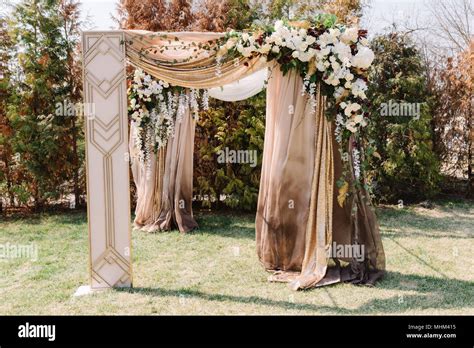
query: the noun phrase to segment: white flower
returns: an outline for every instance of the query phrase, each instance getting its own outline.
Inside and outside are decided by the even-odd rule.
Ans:
[[[292,56],[294,58],[298,58],[300,53],[299,51],[293,51]]]
[[[248,58],[249,57],[252,55],[252,51],[251,47],[247,47],[243,49],[241,53],[243,56]]]
[[[271,49],[272,48],[271,44],[270,44],[267,43],[260,47],[260,49],[258,51],[263,54],[267,54]]]
[[[359,97],[362,99],[366,99],[365,91],[366,91],[368,87],[366,82],[363,80],[359,78],[353,83],[352,88],[352,90],[351,91],[354,96]]]
[[[334,38],[334,43],[335,41],[338,37],[339,37],[341,33],[339,29],[335,28],[330,28],[329,31],[329,35]]]
[[[343,62],[349,62],[352,57],[350,46],[346,45],[345,43],[339,42],[337,43],[336,43],[332,49],[333,52],[338,55],[339,59]]]
[[[316,41],[321,48],[323,48],[330,44],[332,44],[336,42],[337,40],[338,39],[333,36],[331,36],[328,32],[324,32],[324,33],[320,35],[317,41]]]
[[[228,49],[230,49],[234,47],[237,41],[237,39],[235,38],[230,38],[226,43],[225,47]]]
[[[339,87],[335,89],[334,93],[334,97],[337,99],[338,99],[344,94],[345,90],[343,87]]]
[[[358,38],[358,28],[354,27],[350,28],[347,28],[342,34],[340,40],[341,38],[341,41],[347,44],[350,44],[356,42]]]
[[[249,35],[248,33],[243,33],[241,37],[243,42],[244,42],[248,41],[250,36]]]
[[[299,44],[297,48],[298,50],[303,52],[306,51],[306,50],[308,46],[305,42],[303,42]]]
[[[352,118],[354,122],[354,123],[358,124],[362,122],[363,118],[363,115],[359,114],[356,115]]]
[[[304,62],[308,62],[314,55],[314,53],[310,50],[307,52],[299,52],[299,56],[298,57],[300,61]]]
[[[361,105],[357,103],[351,103],[349,104],[348,104],[344,111],[345,115],[349,117],[350,116],[351,116],[354,111],[354,113],[361,109]]]
[[[372,63],[375,57],[373,52],[370,48],[363,46],[359,46],[358,49],[358,53],[353,57],[351,62],[353,66],[363,69],[367,69]]]
[[[277,37],[276,36],[274,41],[276,45],[281,46],[283,45],[283,41],[282,37],[278,37],[280,36]]]
[[[353,133],[355,133],[357,130],[356,125],[352,120],[348,120],[345,125],[346,128]]]
[[[362,44],[364,46],[369,46],[369,41],[368,39],[363,37],[363,39],[362,37],[359,41],[361,45]]]
[[[311,45],[316,42],[316,38],[313,36],[306,36],[305,41],[308,45]]]
[[[336,72],[340,70],[341,69],[341,65],[335,60],[332,60],[331,66],[334,71]]]
[[[283,27],[284,25],[283,26],[283,21],[281,20],[279,20],[275,22],[274,27],[275,31],[277,31]]]

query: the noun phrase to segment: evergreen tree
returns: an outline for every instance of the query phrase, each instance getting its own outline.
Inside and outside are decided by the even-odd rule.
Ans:
[[[71,148],[73,137],[77,142],[78,130],[69,117],[56,114],[56,104],[74,101],[74,87],[71,81],[72,77],[70,68],[71,50],[73,46],[70,28],[63,17],[66,13],[73,18],[77,18],[77,6],[67,7],[73,3],[56,0],[25,0],[17,5],[13,13],[12,26],[13,40],[16,46],[18,64],[21,72],[18,90],[18,100],[10,105],[8,117],[14,132],[11,141],[13,152],[18,154],[25,171],[28,189],[33,198],[35,207],[39,208],[50,199],[58,199],[62,193],[68,192],[68,182],[79,163],[78,155]]]
[[[433,135],[431,125],[432,120],[431,99],[424,74],[421,57],[419,53],[407,36],[395,33],[391,33],[377,37],[373,40],[372,45],[376,58],[371,69],[369,89],[367,95],[372,104],[371,118],[368,128],[368,138],[374,140],[375,154],[370,160],[370,166],[375,184],[376,197],[383,201],[395,202],[399,200],[412,201],[431,197],[436,193],[439,176],[439,163],[433,149]]]

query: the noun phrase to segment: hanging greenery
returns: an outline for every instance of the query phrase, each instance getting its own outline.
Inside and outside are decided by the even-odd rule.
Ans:
[[[132,82],[128,91],[129,105],[129,115],[134,127],[136,146],[139,151],[139,160],[143,163],[149,163],[150,155],[166,145],[169,139],[174,133],[175,122],[181,122],[187,109],[190,108],[194,117],[198,117],[199,107],[199,99],[202,99],[202,105],[205,110],[208,108],[208,96],[207,91],[200,92],[199,90],[190,89],[188,94],[185,88],[177,86],[172,86],[168,83],[164,81],[154,79],[140,69],[136,69],[134,73]]]

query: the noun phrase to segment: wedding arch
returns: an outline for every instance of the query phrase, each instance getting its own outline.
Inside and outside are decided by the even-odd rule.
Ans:
[[[200,103],[206,105],[208,96],[229,101],[245,99],[256,94],[266,86],[267,99],[266,122],[261,179],[256,219],[256,239],[258,256],[265,269],[273,272],[270,280],[290,282],[292,289],[302,289],[342,281],[372,283],[384,273],[385,259],[377,223],[367,194],[364,175],[362,130],[368,119],[366,104],[367,70],[374,57],[368,45],[365,31],[337,24],[331,17],[320,17],[316,22],[277,21],[274,25],[243,32],[212,33],[206,32],[152,32],[131,30],[85,31],[82,37],[84,89],[84,102],[95,106],[86,110],[86,156],[91,289],[132,286],[131,214],[129,196],[129,162],[138,189],[135,227],[146,230],[166,230],[176,225],[182,233],[198,227],[192,213],[192,160],[195,118]],[[334,254],[336,246],[360,246],[364,257],[357,258],[346,253]],[[126,61],[137,69],[127,96]]]

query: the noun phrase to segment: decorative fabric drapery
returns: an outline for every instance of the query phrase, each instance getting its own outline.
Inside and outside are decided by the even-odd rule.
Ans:
[[[307,99],[301,97],[302,81],[296,72],[291,72],[285,77],[277,67],[272,73],[267,89],[267,105],[264,153],[256,220],[256,233],[258,256],[266,269],[284,271],[275,274],[271,279],[277,281],[288,281],[295,279],[292,285],[295,289],[309,287],[320,281],[326,273],[327,259],[326,250],[332,239],[332,218],[334,178],[333,171],[333,151],[330,125],[324,114],[324,97],[318,92],[316,99],[317,103],[316,112],[313,113]],[[299,277],[294,272],[303,271]]]
[[[215,99],[231,102],[244,100],[252,97],[261,92],[265,87],[265,82],[268,76],[268,69],[262,69],[258,71],[247,76],[242,79],[232,83],[225,85],[221,87],[213,88],[209,89],[209,96]]]
[[[222,38],[226,33],[190,32],[157,33],[137,30],[125,31],[127,46],[127,56],[132,65],[138,67],[158,79],[164,80],[173,85],[191,88],[199,88],[203,89],[218,88],[235,82],[267,66],[266,59],[252,57],[248,58],[241,57],[231,61],[224,62],[219,66],[216,59],[218,48],[217,39]]]
[[[176,225],[181,232],[187,232],[197,227],[197,224],[193,217],[192,208],[193,153],[195,128],[195,122],[188,108],[181,121],[176,123],[174,136],[169,139],[166,147],[159,150],[156,156],[152,156],[149,165],[140,163],[137,157],[137,153],[134,128],[132,123],[129,146],[132,162],[132,172],[137,190],[137,199],[134,226],[148,232],[159,230],[169,230]]]
[[[273,66],[267,89],[267,113],[262,170],[256,220],[257,253],[266,270],[274,272],[269,280],[291,282],[292,289],[301,289],[347,280],[372,284],[385,270],[384,253],[376,220],[365,192],[360,191],[340,208],[334,181],[342,174],[341,158],[335,147],[333,125],[325,116],[325,100],[318,90],[316,97],[316,109],[314,113],[306,95],[302,96],[302,77],[292,70],[285,77],[277,66]],[[266,60],[259,58],[238,58],[234,61],[217,62],[217,41],[224,33],[153,33],[141,31],[126,31],[127,56],[131,63],[156,78],[177,86],[208,89],[217,97],[222,86],[221,98],[225,100],[240,100],[245,94],[252,95],[261,88],[255,84],[246,88],[235,88],[245,81],[261,81],[260,71],[268,67]],[[165,149],[161,149],[150,163],[149,173],[137,160],[132,167],[137,188],[137,204],[135,224],[145,230],[170,229],[173,221],[183,233],[197,226],[192,215],[192,152],[195,122],[188,111]],[[330,255],[332,243],[365,247],[365,261]],[[132,156],[135,144],[132,131],[130,144]]]

